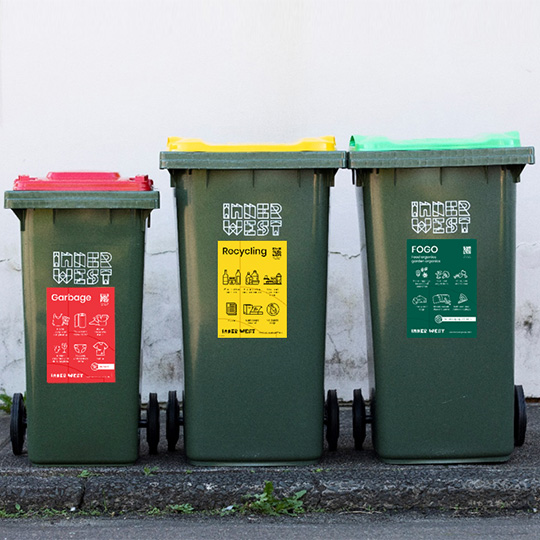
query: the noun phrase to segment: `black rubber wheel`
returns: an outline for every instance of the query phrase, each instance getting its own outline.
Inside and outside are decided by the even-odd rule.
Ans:
[[[19,393],[14,394],[11,410],[10,425],[10,436],[12,445],[13,455],[22,455],[26,431],[26,408],[24,402],[23,395]]]
[[[179,439],[180,427],[180,409],[176,391],[169,391],[166,413],[166,437],[168,444],[168,450],[173,452]]]
[[[514,443],[516,447],[522,446],[524,444],[527,425],[526,403],[523,388],[521,385],[515,385],[514,390]]]
[[[156,393],[149,393],[149,401],[147,411],[147,441],[149,448],[149,454],[157,454],[160,435],[160,426],[159,417],[160,413],[159,409],[159,405]]]
[[[327,400],[325,405],[326,415],[326,439],[328,444],[328,448],[331,452],[337,450],[337,444],[339,436],[339,409],[337,395],[337,390],[328,390],[327,395]]]
[[[356,450],[361,450],[366,437],[366,408],[361,389],[355,389],[353,392],[353,406],[352,410],[353,432],[354,444]]]

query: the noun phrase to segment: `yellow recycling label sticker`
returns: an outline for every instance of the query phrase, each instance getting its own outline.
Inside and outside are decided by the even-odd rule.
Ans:
[[[287,338],[287,241],[218,241],[218,338]]]

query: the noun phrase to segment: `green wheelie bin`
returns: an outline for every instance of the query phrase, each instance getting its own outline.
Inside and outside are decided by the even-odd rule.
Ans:
[[[324,369],[329,192],[337,169],[345,166],[346,153],[336,151],[333,137],[319,139],[306,139],[294,145],[209,145],[199,140],[170,138],[167,151],[160,153],[160,167],[169,170],[176,197],[184,352],[185,393],[183,403],[184,448],[189,462],[198,465],[266,465],[315,463],[322,454],[325,416],[330,450],[336,446],[339,426],[336,391],[329,391],[325,414]],[[167,438],[172,449],[178,438],[178,400],[172,392],[167,409]]]
[[[5,207],[11,209],[20,220],[21,236],[26,365],[26,398],[15,393],[11,419],[11,438],[14,454],[21,454],[27,429],[28,460],[37,465],[125,464],[134,462],[138,458],[140,414],[140,352],[145,231],[152,209],[158,208],[159,198],[148,177],[122,178],[116,173],[49,173],[46,178],[18,177],[13,190],[5,192]],[[156,396],[151,394],[148,419],[151,451],[158,443],[151,440],[159,433],[159,413]]]
[[[356,448],[362,447],[366,422],[371,421],[374,447],[381,460],[392,463],[439,463],[500,462],[508,460],[515,446],[523,444],[526,426],[526,409],[522,386],[514,386],[515,223],[516,184],[525,165],[534,163],[534,148],[520,146],[519,135],[514,132],[462,140],[451,139],[394,141],[379,137],[352,136],[349,160],[357,190],[361,230],[365,236],[369,285],[366,289],[371,326],[368,334],[371,414],[367,416],[362,393],[356,389],[353,404],[353,430]]]

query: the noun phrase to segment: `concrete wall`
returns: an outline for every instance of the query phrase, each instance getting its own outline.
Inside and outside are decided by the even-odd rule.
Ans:
[[[396,138],[473,136],[479,133],[520,130],[523,144],[540,146],[540,2],[411,0],[404,2],[269,0],[198,1],[4,0],[0,2],[0,187],[6,191],[19,174],[42,175],[52,170],[114,170],[126,175],[149,174],[162,194],[162,208],[154,213],[147,239],[143,348],[144,360],[143,394],[156,390],[164,400],[168,389],[182,387],[182,352],[173,197],[167,172],[158,169],[158,157],[169,136],[199,137],[214,142],[291,142],[303,137],[335,134],[340,149],[346,149],[351,133],[378,134]],[[367,388],[361,265],[356,206],[349,172],[339,172],[331,201],[327,345],[327,387],[337,387],[341,398],[351,399],[353,386]],[[539,342],[540,338],[540,225],[537,208],[540,192],[537,168],[528,166],[518,189],[516,363],[516,378],[529,395],[540,396]],[[18,220],[7,210],[0,213],[0,306],[0,385],[10,393],[25,388],[20,255]]]

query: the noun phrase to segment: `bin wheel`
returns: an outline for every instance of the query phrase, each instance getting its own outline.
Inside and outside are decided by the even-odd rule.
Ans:
[[[524,445],[527,423],[526,403],[523,388],[521,385],[514,385],[514,445],[517,447]]]
[[[147,441],[149,448],[149,454],[157,454],[158,445],[160,436],[159,405],[156,393],[149,393],[149,401],[147,411]]]
[[[11,408],[10,427],[10,436],[12,445],[13,455],[22,455],[27,425],[26,408],[24,402],[23,395],[19,393],[14,394]]]
[[[166,413],[166,438],[168,442],[168,450],[173,452],[179,439],[180,425],[180,409],[176,391],[169,391]]]
[[[352,412],[353,432],[354,444],[356,450],[361,450],[366,437],[366,425],[367,421],[365,401],[364,400],[361,389],[355,389],[353,392],[353,403]]]
[[[333,451],[337,450],[337,444],[339,436],[339,409],[337,395],[337,390],[328,390],[327,395],[327,400],[325,405],[326,415],[326,438],[329,450]]]

